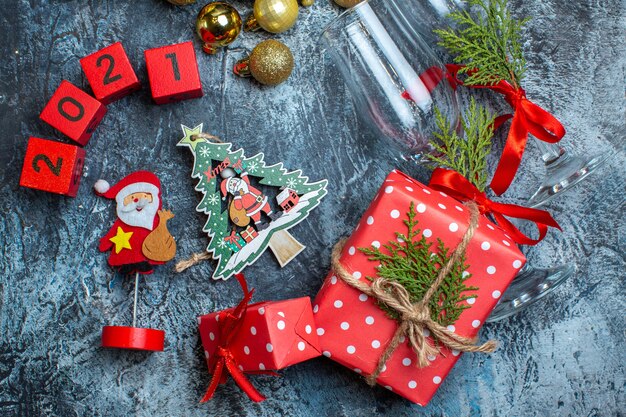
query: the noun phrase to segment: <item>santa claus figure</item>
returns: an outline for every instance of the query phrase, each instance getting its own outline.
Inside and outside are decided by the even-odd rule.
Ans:
[[[154,265],[162,264],[174,258],[176,250],[176,243],[167,229],[166,222],[174,216],[171,211],[161,209],[161,184],[157,176],[148,171],[138,171],[127,176],[112,187],[104,180],[97,181],[93,188],[97,195],[115,200],[117,219],[107,234],[100,239],[99,249],[103,252],[110,251],[109,264],[124,275],[135,274],[135,284],[132,327],[126,326],[104,326],[102,333],[102,347],[155,351],[163,351],[165,332],[161,330],[136,327],[137,313],[139,274],[152,274]]]
[[[109,264],[118,270],[123,274],[128,275],[136,273],[149,274],[153,272],[153,266],[164,263],[163,256],[154,256],[146,245],[146,239],[158,228],[161,217],[166,217],[164,222],[173,216],[171,212],[161,211],[161,185],[157,176],[150,172],[144,171],[138,171],[127,176],[112,187],[104,180],[98,180],[94,186],[97,195],[115,200],[116,204],[117,219],[107,234],[100,241],[99,250],[103,252],[110,251]],[[170,244],[174,244],[172,238]]]
[[[255,223],[255,227],[259,231],[266,229],[270,224],[261,220],[261,213],[265,213],[271,220],[275,220],[280,217],[284,213],[280,212],[274,213],[268,201],[268,198],[259,190],[251,185],[246,171],[241,173],[241,178],[234,176],[234,171],[228,170],[221,176],[226,177],[222,182],[220,187],[224,199],[230,193],[233,197],[232,205],[236,211],[242,212]]]

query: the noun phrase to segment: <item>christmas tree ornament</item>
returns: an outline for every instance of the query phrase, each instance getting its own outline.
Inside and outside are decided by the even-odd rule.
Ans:
[[[282,268],[305,248],[287,230],[304,220],[327,193],[327,180],[310,183],[300,170],[287,172],[282,163],[267,166],[262,153],[246,158],[243,149],[234,149],[231,143],[222,142],[215,137],[202,132],[203,124],[192,129],[182,125],[184,137],[177,145],[189,148],[194,158],[192,177],[198,180],[196,187],[204,196],[195,210],[207,214],[208,218],[203,230],[211,239],[206,251],[176,264],[176,271],[181,272],[202,260],[213,259],[218,262],[212,278],[225,280],[256,261],[269,246]]]
[[[237,62],[234,67],[234,73],[242,77],[252,77],[262,84],[267,85],[276,85],[286,81],[292,72],[294,67],[294,58],[289,48],[284,44],[276,40],[266,40],[257,45],[253,50],[249,57],[243,59]]]
[[[196,0],[167,0],[169,3],[180,6],[188,5],[192,4],[196,2]]]
[[[314,0],[301,0],[301,5],[305,7],[309,7],[313,5],[314,4]]]
[[[299,11],[297,0],[256,0],[253,7],[253,12],[246,21],[244,26],[244,30],[249,31],[255,31],[261,28],[272,33],[280,33],[288,30],[294,25],[297,19]]]
[[[196,32],[203,42],[203,51],[209,54],[215,54],[217,50],[230,44],[237,38],[241,30],[242,24],[242,20],[237,10],[230,4],[223,2],[211,2],[202,8],[199,13],[196,20]]]
[[[124,326],[104,326],[102,333],[102,347],[155,351],[163,351],[165,332],[161,330],[136,327],[139,275],[152,274],[155,265],[160,265],[174,258],[176,251],[176,242],[167,229],[166,222],[175,216],[171,211],[162,209],[161,192],[161,182],[155,174],[145,171],[137,171],[127,176],[112,187],[106,180],[98,180],[93,187],[98,196],[115,200],[117,219],[105,236],[100,239],[99,250],[104,252],[110,251],[108,263],[120,273],[126,276],[135,274],[135,283],[132,327]]]
[[[337,5],[344,8],[349,8],[353,7],[358,4],[362,2],[364,0],[334,0]]]

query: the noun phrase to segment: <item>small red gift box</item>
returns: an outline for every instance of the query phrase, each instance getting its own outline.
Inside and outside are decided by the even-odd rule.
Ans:
[[[247,380],[242,385],[243,373],[279,370],[298,363],[320,356],[321,350],[314,321],[310,298],[306,297],[281,301],[263,302],[247,305],[252,293],[248,291],[244,283],[244,300],[235,308],[205,315],[198,318],[200,335],[209,367],[215,378],[217,363],[225,358],[230,364],[224,365],[236,381],[254,401],[261,401],[265,398],[253,389],[246,389]],[[239,273],[236,278],[242,282],[243,278]],[[211,398],[212,394],[206,394],[205,399]]]
[[[448,248],[457,248],[469,225],[469,209],[458,201],[444,193],[433,190],[400,172],[394,170],[388,177],[353,233],[346,243],[340,257],[340,264],[354,277],[365,283],[371,282],[365,277],[375,277],[378,263],[370,261],[358,248],[380,247],[389,241],[396,240],[395,231],[405,232],[406,227],[403,223],[412,202],[417,213],[418,227],[435,249],[439,237]],[[371,375],[376,368],[380,357],[398,329],[398,322],[388,317],[375,300],[346,284],[331,270],[314,302],[314,316],[324,355],[360,374]],[[472,275],[464,284],[479,288],[471,293],[477,296],[462,302],[470,305],[448,329],[462,336],[473,338],[525,261],[525,257],[501,228],[480,215],[477,228],[466,250],[467,272]],[[386,363],[376,382],[420,405],[427,404],[459,358],[459,352],[442,346],[440,354],[428,358],[431,366],[417,368],[415,354],[406,341],[401,338],[401,343]]]

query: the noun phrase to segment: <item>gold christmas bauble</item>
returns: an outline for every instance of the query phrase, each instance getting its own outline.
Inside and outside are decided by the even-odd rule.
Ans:
[[[196,22],[196,29],[197,33],[204,43],[203,50],[207,53],[212,54],[216,53],[218,49],[232,43],[238,36],[241,30],[242,20],[236,9],[229,4],[224,2],[212,2],[203,7],[199,13]]]
[[[245,30],[256,30],[260,28],[272,33],[280,33],[292,28],[297,19],[299,11],[297,0],[256,0],[253,9],[253,13],[246,21]]]
[[[362,1],[363,0],[334,0],[336,4],[342,7],[346,8],[350,8],[356,5]]]
[[[249,57],[240,61],[235,65],[234,72],[238,75],[245,77],[250,76],[254,77],[260,83],[266,85],[276,85],[281,83],[288,79],[294,68],[294,58],[289,48],[284,44],[276,40],[266,40],[257,45],[253,50]]]
[[[307,7],[312,6],[314,4],[314,0],[301,0],[301,4],[302,6]]]
[[[195,3],[196,0],[166,0],[170,3],[175,5],[182,6],[191,4]]]

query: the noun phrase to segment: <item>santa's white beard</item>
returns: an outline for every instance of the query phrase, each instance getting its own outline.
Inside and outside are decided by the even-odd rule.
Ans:
[[[142,199],[137,202],[132,202],[127,205],[118,204],[117,209],[117,215],[121,221],[130,226],[141,227],[149,230],[153,230],[154,220],[158,210],[158,200],[151,202],[146,199]]]
[[[248,184],[244,181],[240,179],[237,179],[237,181],[232,183],[231,190],[230,189],[231,194],[236,195],[243,191],[243,194],[248,194],[249,192]]]

